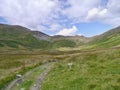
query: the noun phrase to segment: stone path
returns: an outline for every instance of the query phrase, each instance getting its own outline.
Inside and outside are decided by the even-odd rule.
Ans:
[[[36,80],[36,82],[32,87],[31,85],[30,90],[41,90],[41,87],[44,80],[46,76],[50,71],[52,69],[54,62],[49,62],[51,63],[47,63],[43,65],[42,65],[39,67],[38,68],[46,67],[44,68],[46,68],[41,74],[38,80]],[[24,75],[22,76],[24,77],[18,78],[16,79],[9,84],[5,90],[13,90],[11,89],[17,85],[17,84],[21,84],[25,78],[31,74],[34,70],[35,69],[32,70],[28,72]],[[24,88],[22,89],[24,90]]]
[[[48,66],[44,72],[40,75],[40,77],[36,83],[35,85],[34,83],[34,87],[33,85],[30,90],[41,90],[41,87],[44,80],[46,76],[50,71],[51,70],[53,65],[49,65],[51,66]]]

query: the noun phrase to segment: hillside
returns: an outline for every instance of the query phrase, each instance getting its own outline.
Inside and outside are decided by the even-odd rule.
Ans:
[[[82,45],[88,42],[89,40],[90,39],[84,36],[78,36],[80,35],[72,36],[66,36],[56,35],[52,37],[53,41],[55,41],[59,40],[57,41],[65,39],[70,40],[75,42],[77,46]]]
[[[80,36],[65,36],[67,37],[61,36],[62,37],[56,36],[50,36],[41,32],[37,31],[32,31],[24,27],[15,25],[8,25],[0,24],[0,48],[3,49],[1,48],[10,49],[14,49],[12,48],[19,49],[53,49],[61,47],[75,47],[79,45],[82,45],[87,39],[87,38]]]
[[[13,25],[8,25],[0,24],[0,49],[54,49],[62,47],[80,47],[82,46],[88,49],[89,48],[99,48],[112,47],[116,47],[120,46],[120,27],[115,28],[100,35],[93,37],[89,38],[82,36],[62,36],[58,35],[54,36],[50,36],[44,33],[37,31],[31,31],[31,30],[21,26]]]
[[[119,90],[120,88],[120,65],[119,67],[120,59],[120,49],[111,49],[97,50],[97,49],[94,51],[90,50],[86,52],[81,52],[72,54],[67,56],[67,54],[66,53],[66,57],[61,56],[61,61],[55,65],[55,66],[51,72],[50,73],[45,80],[43,84],[42,90]],[[71,68],[67,65],[70,63],[72,63],[73,64]]]
[[[49,41],[51,37],[48,35],[39,31],[32,31],[33,36],[41,40],[45,40]]]
[[[34,31],[34,33],[28,29],[24,27],[18,26],[5,25],[1,24],[0,27],[0,48],[24,48],[22,49],[27,48],[46,48],[48,46],[49,42],[45,40],[41,39],[41,40],[35,37],[36,33]],[[45,36],[45,34],[41,33],[41,37]],[[40,34],[39,35],[40,37]]]
[[[45,78],[41,88],[44,90],[119,90],[120,86],[120,66],[119,68],[120,60],[119,62],[120,56],[120,47],[119,49],[120,41],[120,29],[119,27],[111,30],[101,35],[95,37],[89,38],[87,38],[83,36],[52,36],[52,37],[41,32],[36,31],[32,31],[26,28],[20,26],[0,25],[0,90],[6,87],[11,81],[16,79],[16,74],[20,74],[25,75],[27,73],[32,71],[24,81],[17,86],[17,85],[14,87],[18,89],[12,89],[14,90],[18,90],[22,88],[24,88],[28,89],[35,85],[36,79],[42,75],[40,75],[43,71],[43,69],[38,69],[34,71],[32,70],[35,68],[42,65],[49,64],[52,62],[56,62],[55,63],[52,69]],[[68,51],[59,51],[57,50],[61,47],[70,47]],[[69,62],[73,64],[71,68],[68,66]],[[24,49],[24,51],[20,51],[16,50],[16,49],[20,49],[20,50]],[[13,49],[14,47],[15,51],[14,52],[10,49]],[[74,46],[77,50],[73,50]],[[2,49],[4,49],[7,51],[2,51]],[[26,49],[35,49],[33,50],[28,50]],[[42,49],[48,49],[46,50],[40,50]],[[84,48],[86,50],[81,50]],[[5,49],[9,49],[8,51]]]
[[[115,28],[106,32],[102,34],[97,36],[91,37],[91,39],[88,44],[89,47],[94,48],[104,48],[115,47],[119,47],[120,45],[120,27],[116,27],[118,28]]]

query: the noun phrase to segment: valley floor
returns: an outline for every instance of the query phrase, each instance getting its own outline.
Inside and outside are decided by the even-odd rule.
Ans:
[[[79,53],[75,55],[71,55],[63,60],[55,66],[51,73],[49,74],[44,82],[42,89],[43,90],[120,90],[120,49],[110,49],[106,50],[99,50]],[[72,63],[73,64],[72,68],[69,68],[68,63]]]
[[[51,70],[51,66],[53,66],[53,63],[49,63],[42,65],[32,70],[31,70],[24,75],[20,78],[18,78],[12,82],[11,83],[5,90],[22,90],[20,89],[27,90],[40,90],[41,88],[42,83],[45,77],[50,70]]]
[[[17,66],[23,69],[34,63],[34,65],[38,64],[40,65],[46,62],[58,61],[54,66],[50,72],[48,74],[42,83],[42,88],[42,90],[120,90],[120,48],[111,48],[109,49],[100,49],[96,50],[80,51],[76,51],[52,52],[33,55],[22,55],[22,58],[20,55],[16,56],[10,56],[5,58],[3,54],[3,57],[1,54],[1,58],[0,62],[4,63],[5,64],[7,62],[1,60],[3,59],[10,62],[9,63],[9,65],[7,67],[0,64],[0,67],[4,67],[0,69],[1,70],[0,72],[3,79],[6,75],[6,77],[10,76],[1,71],[3,71],[5,70],[9,72],[6,73],[10,73],[11,72],[10,69],[14,71],[15,67],[18,67],[16,66],[11,66],[10,63],[12,63],[12,65],[15,65],[22,61],[22,62],[26,61],[27,63],[21,63],[22,64]],[[40,84],[37,84],[35,85],[36,82],[39,78],[41,73],[49,67],[46,63],[45,68],[41,69],[38,66],[38,69],[36,69],[29,75],[25,78],[24,82],[20,84],[17,86],[15,86],[13,90],[19,90],[22,88],[27,88],[24,90],[30,90],[30,88],[35,88],[30,86],[36,86],[36,85],[41,86]],[[4,83],[2,79],[0,80],[0,84],[4,86]],[[15,73],[11,73],[11,75],[17,74],[17,72],[14,72]],[[69,64],[72,63],[72,65],[70,69]],[[36,89],[31,89],[34,90],[38,90]],[[9,61],[11,59],[12,62]],[[32,58],[32,59],[29,58],[33,57]],[[24,68],[24,64],[25,64],[25,66]],[[16,70],[19,71],[19,70],[20,69]],[[32,70],[31,68],[30,71]],[[4,73],[4,77],[3,75]]]

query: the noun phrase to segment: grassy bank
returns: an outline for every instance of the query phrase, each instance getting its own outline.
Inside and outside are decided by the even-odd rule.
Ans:
[[[42,89],[45,90],[119,90],[120,88],[120,50],[116,49],[109,49],[107,50],[99,50],[88,52],[83,52],[72,55],[71,55],[59,63],[58,63],[54,69],[47,77],[43,85]],[[73,64],[73,66],[71,70],[68,66],[68,62],[69,63],[72,62]]]
[[[8,83],[14,79],[15,79],[16,74],[21,73],[19,74],[23,74],[31,69],[40,65],[43,63],[47,62],[54,59],[51,58],[54,58],[53,55],[45,54],[20,54],[22,53],[18,54],[19,53],[15,54],[13,54],[7,53],[9,54],[4,54],[2,55],[1,53],[0,58],[0,89],[7,85]]]

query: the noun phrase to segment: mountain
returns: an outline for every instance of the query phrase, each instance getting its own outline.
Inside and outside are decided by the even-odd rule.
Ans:
[[[82,36],[77,35],[75,36],[66,36],[56,35],[51,38],[55,41],[58,40],[60,40],[65,39],[74,41],[74,43],[75,41],[77,45],[82,45],[88,42],[89,40],[89,38]]]
[[[50,40],[51,37],[48,35],[39,31],[32,31],[33,36],[39,39],[44,40]]]
[[[56,35],[51,37],[52,42],[52,46],[53,48],[66,47],[77,47],[83,45],[87,42],[88,42],[88,38],[87,38],[83,36],[76,36],[78,35],[74,36],[64,36],[60,35]]]
[[[115,28],[100,35],[89,38],[82,36],[62,36],[60,35],[50,36],[44,33],[37,31],[31,31],[31,30],[21,26],[15,25],[10,25],[0,24],[0,49],[32,49],[56,49],[62,47],[70,47],[72,48],[82,46],[93,48],[99,48],[112,47],[116,47],[120,46],[120,27]]]
[[[31,31],[31,30],[21,26],[15,25],[10,25],[0,24],[0,49],[14,49],[12,48],[19,49],[53,49],[63,47],[75,47],[81,43],[82,45],[87,39],[85,37],[79,36],[50,36],[44,33],[37,31]]]
[[[9,25],[0,24],[0,48],[23,48],[23,49],[27,48],[31,49],[32,48],[44,48],[48,47],[49,42],[45,40],[41,39],[39,39],[35,37],[36,33],[31,31],[32,30],[30,30],[26,28],[21,26]],[[42,37],[46,36],[44,35],[46,34],[40,33],[39,34],[37,37],[41,36]]]
[[[119,47],[120,45],[120,27],[116,27],[118,28],[115,28],[106,32],[102,34],[91,38],[90,42],[89,40],[89,45],[93,45],[95,47],[101,47],[105,48],[110,47]]]

